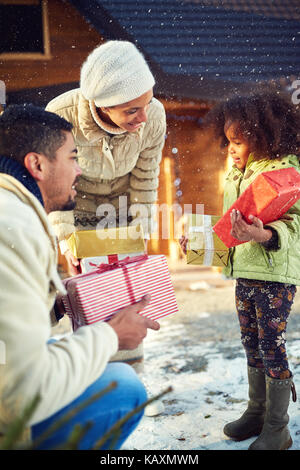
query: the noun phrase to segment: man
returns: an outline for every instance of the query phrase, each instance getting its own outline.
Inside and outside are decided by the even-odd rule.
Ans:
[[[41,448],[51,448],[63,444],[75,423],[86,424],[92,420],[93,425],[83,437],[80,448],[84,449],[91,448],[94,444],[114,422],[146,399],[145,389],[130,366],[116,363],[108,364],[109,359],[120,348],[135,349],[145,336],[148,328],[159,330],[159,324],[138,314],[149,302],[147,296],[135,304],[121,310],[108,322],[101,322],[79,328],[75,333],[55,342],[49,342],[51,330],[50,313],[52,318],[58,309],[54,299],[65,291],[56,269],[57,261],[56,240],[46,215],[52,211],[73,209],[75,205],[76,183],[81,171],[77,163],[76,150],[72,134],[72,125],[63,118],[32,105],[15,105],[8,107],[0,117],[0,330],[0,341],[5,345],[6,361],[0,365],[0,434],[4,434],[11,422],[19,416],[37,394],[41,398],[29,422],[33,438],[40,436],[42,432],[68,410],[78,405],[113,381],[119,382],[117,388],[83,410],[50,438],[41,443]],[[124,427],[114,448],[119,448],[141,418],[139,413]]]

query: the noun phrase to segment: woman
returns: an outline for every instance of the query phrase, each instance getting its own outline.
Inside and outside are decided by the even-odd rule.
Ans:
[[[143,56],[132,43],[125,41],[109,41],[94,49],[81,68],[80,88],[69,91],[55,98],[48,104],[46,109],[56,113],[72,123],[74,127],[73,132],[78,152],[78,161],[82,171],[77,185],[76,210],[51,213],[49,217],[58,238],[61,252],[66,258],[70,275],[78,274],[79,262],[67,248],[65,240],[73,231],[95,229],[103,216],[108,203],[116,209],[117,225],[128,225],[137,216],[143,227],[146,240],[153,230],[152,215],[152,206],[156,202],[160,161],[165,138],[166,126],[165,112],[162,104],[153,97],[154,78]],[[142,346],[136,350],[120,354],[128,363],[136,363],[142,360]],[[127,202],[127,218],[121,217],[124,213],[119,204],[123,206]]]

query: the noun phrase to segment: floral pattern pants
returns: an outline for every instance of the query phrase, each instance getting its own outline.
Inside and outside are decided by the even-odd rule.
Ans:
[[[296,291],[296,286],[289,284],[275,282],[251,280],[247,279],[237,279],[236,286],[236,306],[240,323],[241,335],[241,339],[246,353],[248,366],[259,368],[265,368],[266,374],[273,378],[283,379],[291,376],[287,356],[285,335],[288,318]]]

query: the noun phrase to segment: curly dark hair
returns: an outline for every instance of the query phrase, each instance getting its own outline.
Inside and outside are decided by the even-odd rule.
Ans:
[[[300,147],[300,107],[292,102],[291,96],[286,92],[270,89],[272,90],[257,90],[246,96],[235,96],[217,104],[206,116],[205,121],[206,125],[212,128],[214,133],[215,137],[221,139],[221,147],[227,147],[228,141],[224,132],[224,125],[230,123],[237,122],[240,135],[248,142],[251,151],[256,159],[267,158],[271,159],[280,158],[288,154],[294,154],[299,155]]]

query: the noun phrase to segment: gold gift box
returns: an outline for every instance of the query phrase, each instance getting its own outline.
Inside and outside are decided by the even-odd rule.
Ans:
[[[83,258],[100,256],[104,255],[121,254],[140,252],[145,252],[146,250],[142,226],[130,226],[126,227],[112,228],[97,230],[79,231],[73,232],[71,236],[67,239],[68,246],[75,257],[79,259]]]
[[[208,266],[219,266],[224,267],[227,265],[229,254],[229,250],[226,245],[222,242],[213,230],[213,226],[220,218],[219,216],[195,214],[189,214],[188,221],[188,229],[187,260],[187,264],[194,264]]]

